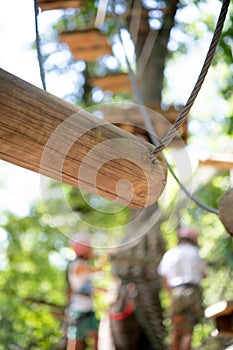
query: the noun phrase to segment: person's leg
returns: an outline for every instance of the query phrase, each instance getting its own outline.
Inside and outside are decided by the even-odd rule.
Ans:
[[[171,339],[171,348],[169,349],[174,350],[180,350],[181,335],[180,332],[179,328],[176,327],[176,325],[174,325],[172,330]]]
[[[90,345],[90,349],[97,350],[98,348],[98,336],[99,320],[98,322],[96,318],[94,312],[91,312],[86,320],[86,338],[87,338]]]
[[[85,345],[84,338],[85,340],[85,335],[82,330],[80,332],[80,328],[82,328],[82,320],[80,317],[81,316],[80,312],[73,312],[71,313],[70,314],[70,320],[69,318],[70,324],[68,325],[67,332],[67,346],[66,350],[83,350],[85,349]]]
[[[81,339],[67,339],[67,345],[66,350],[83,350],[85,349],[85,345],[83,340]]]
[[[67,345],[66,350],[76,350],[76,339],[67,339]]]
[[[92,330],[88,332],[88,338],[91,339],[93,345],[91,346],[93,346],[93,350],[98,350],[98,331],[96,330]]]
[[[81,339],[77,339],[76,342],[76,346],[75,350],[84,350],[85,348],[85,344],[83,340]]]
[[[182,336],[180,350],[189,350],[191,349],[192,337],[192,332],[188,333],[187,333]]]
[[[183,333],[184,329],[185,319],[183,315],[174,315],[176,316],[172,316],[172,321],[171,340],[171,350],[180,350],[180,346],[181,340]]]

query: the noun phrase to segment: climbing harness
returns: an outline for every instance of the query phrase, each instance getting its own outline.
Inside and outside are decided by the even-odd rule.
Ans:
[[[132,315],[135,310],[135,305],[133,301],[127,301],[124,308],[121,312],[113,312],[109,311],[109,318],[113,320],[123,320],[127,318],[131,315]]]

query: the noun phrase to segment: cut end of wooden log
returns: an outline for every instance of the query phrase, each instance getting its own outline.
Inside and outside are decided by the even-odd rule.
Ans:
[[[150,161],[150,146],[145,147],[140,143],[135,142],[131,139],[116,139],[109,142],[97,145],[93,151],[93,155],[99,153],[99,160],[97,164],[94,160],[88,170],[89,159],[85,159],[83,163],[79,168],[79,183],[80,187],[88,191],[107,198],[120,204],[126,206],[133,208],[140,208],[149,206],[158,200],[165,186],[167,173],[166,168],[162,161],[154,164]],[[119,154],[119,150],[124,148],[126,152]],[[92,159],[92,150],[88,156]],[[95,188],[92,187],[94,183]]]
[[[233,188],[225,194],[221,200],[219,210],[219,217],[222,223],[226,229],[229,234],[233,236],[233,214],[232,216],[233,210]]]

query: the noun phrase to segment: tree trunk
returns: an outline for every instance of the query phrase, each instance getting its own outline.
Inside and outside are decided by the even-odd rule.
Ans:
[[[131,34],[135,44],[137,69],[136,74],[137,82],[145,104],[148,105],[153,105],[161,102],[164,77],[164,70],[168,51],[167,46],[171,30],[173,27],[175,22],[174,18],[177,10],[178,0],[166,0],[166,8],[159,11],[163,10],[162,25],[158,31],[150,29],[148,22],[148,18],[141,16],[141,20],[138,32],[138,35],[135,39],[135,34],[133,34],[131,28]],[[131,6],[131,9],[140,10],[141,4],[141,0],[134,0]],[[141,62],[143,59],[143,50],[147,51],[148,50],[151,52],[149,56],[146,52],[144,56],[147,62]],[[144,69],[141,70],[142,64]],[[145,45],[148,45],[147,50]]]
[[[164,327],[162,323],[163,318],[159,295],[160,287],[160,280],[157,271],[158,264],[165,250],[165,246],[161,234],[156,212],[158,212],[157,203],[145,209],[140,220],[133,220],[126,234],[128,238],[134,236],[134,243],[131,243],[126,250],[120,251],[112,257],[118,275],[123,281],[134,283],[137,293],[135,300],[136,306],[136,315],[141,326],[150,344],[151,349],[156,350],[165,350],[164,335]],[[145,105],[154,105],[161,102],[164,77],[164,72],[165,64],[168,52],[167,46],[171,30],[174,25],[174,18],[176,13],[178,1],[174,0],[167,1],[167,6],[163,15],[163,23],[161,28],[157,32],[149,28],[148,19],[148,14],[142,9],[140,0],[129,1],[131,8],[131,15],[128,21],[128,27],[135,45],[137,70],[136,73],[137,82]],[[133,212],[134,217],[140,216],[138,211]],[[140,239],[138,231],[145,232]],[[137,17],[141,13],[140,23]]]

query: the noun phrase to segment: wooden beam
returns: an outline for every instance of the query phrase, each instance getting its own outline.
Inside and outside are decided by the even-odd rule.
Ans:
[[[86,2],[82,0],[38,0],[38,5],[41,9],[43,11],[60,9],[75,8],[81,8],[86,7]]]
[[[76,30],[63,32],[59,34],[59,40],[66,43],[69,47],[72,52],[73,56],[75,60],[81,59],[87,61],[87,62],[94,61],[100,56],[108,54],[112,54],[111,47],[105,35],[96,28],[87,28],[89,29]]]
[[[215,319],[220,316],[223,316],[228,315],[233,313],[233,300],[230,301],[224,300],[219,301],[219,302],[209,306],[205,311],[205,316],[206,318]]]
[[[205,315],[206,317],[214,320],[216,324],[217,328],[213,331],[213,335],[219,337],[233,337],[233,303],[232,299],[231,301],[222,300],[222,301],[208,307],[205,311]]]
[[[61,42],[66,42],[72,50],[73,49],[87,49],[97,47],[104,47],[109,50],[110,46],[110,45],[105,35],[100,31],[96,28],[87,28],[85,29],[77,29],[75,30],[62,32],[59,34],[59,38]]]
[[[221,170],[229,170],[233,169],[233,154],[227,153],[216,153],[212,155],[209,158],[205,159],[202,160],[201,158],[199,161],[199,166],[213,166]]]
[[[140,136],[144,138],[149,141],[150,140],[149,135],[146,131],[144,123],[143,118],[139,110],[138,106],[131,104],[126,105],[114,104],[104,104],[93,107],[92,106],[92,110],[98,110],[102,113],[105,120],[118,126],[125,130],[129,131],[135,135]],[[151,121],[157,136],[161,139],[170,128],[177,118],[182,107],[176,108],[175,109],[173,105],[163,110],[160,105],[154,105],[146,108],[147,113]],[[169,145],[169,147],[182,147],[186,144],[187,138],[187,123],[186,121],[175,136],[172,141]]]
[[[0,153],[1,159],[52,178],[86,190],[130,207],[139,208],[150,205],[157,200],[165,187],[166,179],[166,168],[163,162],[157,159],[154,165],[150,160],[150,154],[153,146],[122,130],[34,86],[0,69],[0,138],[1,142]]]
[[[104,47],[93,47],[95,48],[87,49],[72,49],[72,56],[74,60],[83,60],[87,62],[91,62],[95,61],[100,57],[104,55],[111,54],[113,53],[109,47],[109,50]]]
[[[100,87],[103,91],[111,91],[114,93],[116,93],[128,91],[132,92],[132,86],[128,74],[120,73],[122,74],[110,74],[103,77],[91,77],[90,80],[91,85]]]

